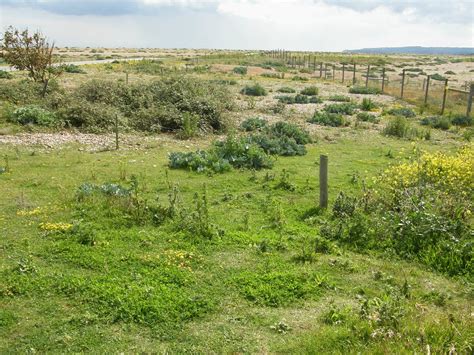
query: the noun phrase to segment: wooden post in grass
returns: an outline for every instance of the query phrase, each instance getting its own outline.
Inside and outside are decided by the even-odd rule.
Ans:
[[[342,71],[342,83],[344,83],[345,69],[345,64],[343,64]]]
[[[126,85],[128,85],[129,81],[129,74],[130,73],[126,72]]]
[[[403,69],[402,72],[401,90],[401,98],[403,99],[404,92],[405,76],[405,69]]]
[[[119,136],[118,119],[118,114],[116,114],[115,117],[115,145],[117,151],[119,148]]]
[[[381,92],[384,93],[385,83],[385,67],[383,67],[382,72],[382,83]]]
[[[471,115],[472,105],[474,94],[474,83],[471,83],[470,85],[470,89],[469,94],[467,107],[466,116],[468,117]]]
[[[316,69],[316,57],[314,57],[313,60],[313,70],[315,73]]]
[[[447,96],[448,86],[448,79],[445,79],[444,87],[443,98],[441,110],[440,114],[443,115],[444,113]]]
[[[327,75],[328,69],[327,70],[328,66],[328,65],[326,62],[325,67],[325,79],[327,79]]]
[[[366,89],[368,87],[368,83],[370,70],[370,63],[367,67],[366,80],[365,85]]]
[[[327,208],[328,204],[328,156],[326,155],[320,155],[320,168],[319,172],[320,192],[320,208]]]
[[[426,106],[428,97],[429,89],[430,79],[430,75],[428,75],[427,78],[425,92],[424,103]]]
[[[322,78],[323,63],[321,61],[320,66],[320,73],[319,77]]]
[[[356,65],[357,64],[353,63],[353,86],[356,82]]]
[[[333,82],[335,79],[335,65],[332,65],[332,66],[333,71],[332,69]]]

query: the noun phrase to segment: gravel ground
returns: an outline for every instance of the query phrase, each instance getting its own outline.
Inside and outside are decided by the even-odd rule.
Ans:
[[[23,146],[33,146],[46,149],[54,149],[69,145],[79,145],[79,150],[94,151],[98,151],[111,149],[115,148],[115,135],[105,135],[63,132],[56,133],[22,133],[14,135],[0,135],[0,145]],[[193,140],[187,141],[181,141],[176,139],[170,135],[163,134],[151,136],[125,134],[119,136],[119,144],[121,148],[130,149],[141,149],[156,146],[168,146],[188,148],[194,148],[197,142]]]

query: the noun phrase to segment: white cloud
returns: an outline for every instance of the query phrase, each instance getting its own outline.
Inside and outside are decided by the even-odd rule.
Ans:
[[[379,1],[348,3],[344,6],[337,0],[316,1],[304,0],[277,0],[273,1],[255,0],[203,0],[137,0],[132,4],[132,0],[75,1],[76,8],[65,6],[65,1],[53,0],[41,0],[49,3],[47,7],[18,6],[0,5],[0,27],[11,26],[38,28],[60,45],[154,47],[235,48],[265,49],[276,48],[335,51],[354,48],[415,45],[434,46],[473,46],[473,22],[435,22],[431,17],[419,18],[420,9],[407,3],[399,8],[395,7],[393,2],[384,5]]]

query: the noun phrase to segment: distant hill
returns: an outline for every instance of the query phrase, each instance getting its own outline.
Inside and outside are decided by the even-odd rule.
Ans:
[[[343,52],[350,53],[377,54],[413,54],[436,55],[474,55],[474,48],[466,47],[433,47],[411,46],[405,47],[389,47],[371,48],[367,48],[351,50],[346,50]]]

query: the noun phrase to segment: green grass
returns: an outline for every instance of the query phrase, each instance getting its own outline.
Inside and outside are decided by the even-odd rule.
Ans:
[[[339,191],[351,192],[359,187],[352,176],[368,180],[394,160],[386,152],[400,152],[401,157],[408,156],[410,143],[362,132],[350,138],[340,139],[337,144],[322,141],[308,146],[308,155],[300,157],[279,157],[272,171],[236,171],[208,176],[187,171],[167,170],[168,152],[178,150],[178,144],[147,146],[140,149],[90,153],[72,147],[55,150],[0,147],[0,153],[9,158],[9,172],[0,175],[2,202],[0,206],[0,226],[2,233],[0,324],[3,340],[0,351],[77,352],[142,351],[199,352],[343,352],[347,350],[365,352],[422,352],[430,344],[432,351],[445,352],[453,345],[460,352],[468,352],[473,326],[469,311],[472,306],[472,290],[467,282],[438,275],[414,263],[398,261],[382,255],[361,255],[335,247],[314,252],[312,246],[320,222],[314,210],[318,196],[317,161],[321,153],[328,153],[330,166],[330,201],[334,201]],[[112,181],[128,188],[133,174],[139,181],[139,199],[168,206],[169,185],[179,185],[182,210],[195,211],[194,193],[202,194],[206,185],[209,218],[219,233],[210,240],[183,231],[176,220],[168,219],[158,225],[128,218],[118,209],[98,209],[92,204],[76,202],[76,188],[84,182],[99,184]],[[369,299],[395,296],[406,280],[411,286],[411,296],[396,303],[404,311],[394,332],[404,340],[369,335],[381,327],[360,316],[360,294]],[[93,236],[93,243],[84,243],[77,232],[46,233],[38,227],[41,222],[63,222],[84,225]],[[346,308],[342,324],[328,324],[325,317],[332,305]],[[18,210],[31,210],[40,207],[39,214],[28,216],[17,215]],[[271,327],[280,322],[289,326],[289,331],[279,332]],[[107,206],[116,206],[113,197],[102,201]],[[421,142],[423,148],[431,150],[440,148]],[[285,189],[281,179],[291,183],[293,189]],[[434,291],[446,296],[432,297]],[[455,148],[448,144],[442,149]]]

